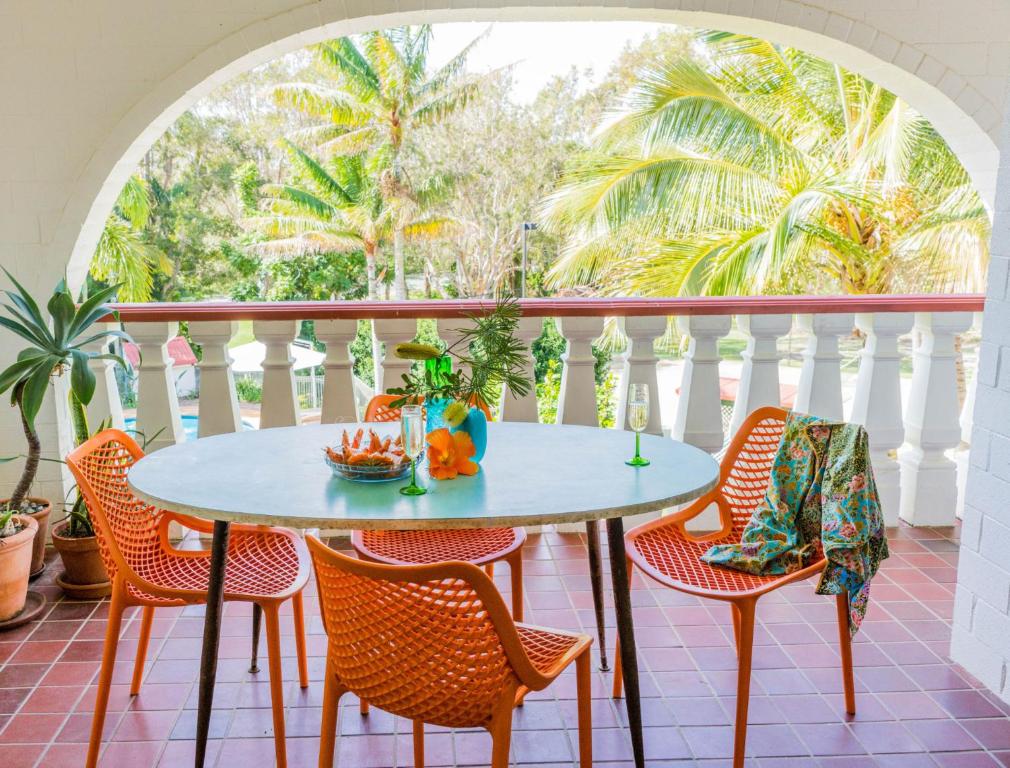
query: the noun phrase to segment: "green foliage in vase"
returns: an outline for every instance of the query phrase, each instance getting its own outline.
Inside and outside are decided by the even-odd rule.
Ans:
[[[512,296],[497,299],[494,309],[485,313],[466,315],[473,326],[454,329],[459,338],[443,351],[456,362],[456,369],[437,382],[426,367],[420,371],[412,371],[402,376],[404,383],[403,387],[387,388],[388,393],[402,396],[394,403],[400,405],[418,397],[455,400],[465,403],[479,401],[489,405],[501,386],[506,386],[513,397],[522,397],[530,392],[531,385],[525,373],[526,347],[515,335],[522,312],[518,303]]]

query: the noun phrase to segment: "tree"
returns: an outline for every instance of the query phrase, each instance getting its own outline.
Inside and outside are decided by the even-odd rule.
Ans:
[[[545,214],[552,227],[567,240],[550,278],[555,286],[589,286],[600,293],[654,295],[737,294],[816,290],[869,293],[980,288],[988,255],[989,216],[958,160],[927,121],[894,95],[862,77],[809,54],[740,35],[707,31],[698,35],[700,49],[675,46],[642,67],[624,103],[588,151],[574,162],[558,191],[546,201]]]
[[[265,196],[261,204],[262,214],[247,219],[248,224],[269,239],[254,247],[270,257],[326,253],[363,253],[366,265],[368,299],[377,300],[377,256],[381,241],[387,237],[391,228],[391,217],[380,192],[374,184],[361,155],[333,157],[326,167],[290,142],[286,142],[295,176],[286,184],[266,185],[260,189]]]
[[[315,62],[326,83],[296,82],[275,86],[273,93],[277,106],[291,107],[325,121],[294,133],[296,143],[310,142],[326,155],[351,156],[367,153],[370,159],[368,167],[376,173],[375,183],[389,212],[394,259],[394,298],[406,299],[405,248],[409,228],[424,219],[426,196],[443,192],[438,187],[415,184],[405,171],[405,157],[415,151],[416,132],[420,127],[437,124],[467,102],[477,90],[478,81],[463,76],[466,60],[475,40],[435,73],[428,73],[428,48],[432,34],[430,25],[403,27],[369,32],[357,38],[345,37],[314,46]]]
[[[433,242],[425,251],[430,257],[430,273],[440,268],[453,278],[448,290],[461,297],[491,297],[516,274],[520,258],[523,222],[536,220],[536,208],[542,197],[555,187],[568,155],[577,147],[572,137],[585,127],[586,97],[579,97],[580,76],[574,71],[549,83],[532,104],[517,104],[511,97],[511,73],[504,71],[490,75],[475,98],[440,124],[422,130],[424,157],[419,163],[422,173],[440,170],[456,179],[442,208],[456,219],[458,225],[451,236]],[[554,255],[554,241],[550,236],[539,233],[529,241],[530,261],[538,266]]]
[[[143,231],[150,219],[151,207],[149,187],[141,176],[134,174],[122,189],[112,212],[108,218],[90,263],[90,274],[94,279],[107,284],[118,284],[118,300],[126,302],[146,302],[151,300],[155,276],[172,274],[172,265],[162,252],[145,240]]]
[[[381,246],[398,226],[406,241],[420,241],[439,236],[449,229],[453,222],[446,217],[432,216],[408,220],[405,209],[400,209],[399,216],[386,206],[386,198],[376,186],[365,155],[334,156],[325,165],[291,143],[286,141],[294,175],[288,183],[265,185],[261,191],[266,195],[261,204],[264,214],[247,219],[249,224],[269,239],[254,248],[271,256],[363,252],[366,264],[368,299],[378,299],[377,257]]]

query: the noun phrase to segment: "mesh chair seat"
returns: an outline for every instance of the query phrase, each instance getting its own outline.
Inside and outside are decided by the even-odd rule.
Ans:
[[[224,587],[226,601],[240,596],[245,599],[276,597],[300,588],[306,583],[303,563],[304,549],[295,535],[277,532],[246,532],[237,530],[230,536]],[[210,551],[176,554],[159,548],[146,552],[143,560],[132,563],[136,574],[145,581],[166,590],[205,591],[209,582],[210,564]],[[132,598],[143,603],[171,604],[183,602],[169,597],[170,593],[152,594],[128,580],[127,589]]]
[[[714,545],[739,543],[739,536],[733,535],[721,538],[699,541],[686,537],[679,528],[674,526],[664,526],[645,531],[638,535],[629,535],[626,545],[629,558],[653,578],[667,586],[674,588],[687,587],[696,590],[719,592],[743,592],[755,590],[781,579],[781,575],[759,576],[724,567],[710,565],[700,560],[701,556]]]
[[[368,559],[389,564],[426,564],[454,560],[459,560],[481,565],[503,559],[523,545],[527,535],[523,530],[510,528],[488,528],[486,529],[416,531],[355,531],[352,535],[352,544],[357,552]]]

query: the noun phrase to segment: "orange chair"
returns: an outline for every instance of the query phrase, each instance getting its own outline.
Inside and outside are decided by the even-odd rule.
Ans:
[[[209,552],[174,549],[167,535],[172,521],[197,532],[212,533],[212,523],[152,507],[134,496],[127,483],[127,472],[145,454],[132,438],[119,430],[108,429],[88,440],[66,458],[85,500],[94,526],[103,561],[112,581],[112,595],[86,767],[94,768],[97,764],[124,609],[130,606],[142,606],[141,630],[130,693],[139,693],[155,608],[206,603],[210,564]],[[308,551],[297,534],[287,529],[232,524],[226,569],[224,600],[253,602],[265,615],[277,766],[286,766],[280,636],[278,617],[280,604],[291,598],[294,614],[296,645],[301,688],[308,686],[302,591],[310,575]]]
[[[515,624],[493,582],[475,565],[458,561],[416,566],[392,566],[346,557],[309,535],[308,541],[316,574],[324,627],[328,637],[319,768],[333,766],[339,697],[350,691],[366,702],[413,722],[414,768],[424,768],[424,723],[453,728],[484,727],[492,736],[491,768],[508,768],[513,708],[528,691],[545,689],[572,661],[576,663],[580,767],[592,766],[590,636]]]
[[[507,528],[478,529],[423,531],[353,531],[351,537],[352,545],[360,557],[369,561],[397,565],[427,564],[451,560],[460,560],[484,567],[489,576],[493,576],[494,563],[503,560],[510,564],[513,616],[519,622],[523,617],[522,548],[527,536],[523,529]],[[399,397],[394,395],[377,395],[371,399],[366,409],[365,421],[391,422],[400,420],[400,410],[389,406]],[[486,405],[479,403],[479,407],[490,417]]]
[[[630,576],[633,563],[645,574],[661,584],[688,594],[727,602],[731,604],[738,659],[734,768],[743,768],[744,764],[756,603],[760,597],[785,585],[818,574],[826,565],[823,557],[799,571],[783,576],[759,576],[703,563],[699,557],[714,544],[737,543],[766,490],[770,473],[784,430],[787,411],[777,407],[764,407],[753,412],[742,425],[722,457],[719,485],[679,513],[648,522],[629,531],[625,536]],[[846,711],[854,715],[855,706],[847,595],[839,595],[836,600]],[[686,530],[685,523],[705,511],[712,504],[717,504],[722,529],[706,535],[694,535]],[[614,698],[621,697],[621,668],[618,648],[614,673]]]
[[[366,407],[364,422],[391,422],[400,420],[400,407],[392,407],[392,403],[403,398],[399,395],[381,394],[372,397]],[[493,418],[488,406],[483,400],[473,397],[470,405],[478,407],[489,421]],[[423,397],[418,401],[423,403]]]

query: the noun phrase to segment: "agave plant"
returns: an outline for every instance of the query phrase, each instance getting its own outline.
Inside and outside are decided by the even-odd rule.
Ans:
[[[95,393],[96,379],[88,364],[92,359],[111,359],[125,367],[125,362],[115,353],[85,349],[95,342],[117,338],[131,340],[123,331],[93,328],[96,323],[115,312],[105,303],[117,291],[118,285],[99,290],[78,306],[74,301],[65,280],[59,280],[47,304],[45,315],[31,295],[10,273],[4,270],[16,290],[3,291],[9,301],[0,303],[11,317],[0,316],[0,325],[27,342],[13,363],[0,374],[0,395],[11,390],[11,405],[18,407],[28,448],[21,477],[7,505],[7,510],[19,511],[35,478],[41,456],[41,445],[34,423],[43,403],[50,380],[69,373],[69,401],[76,442],[85,441],[89,435],[85,409]]]

